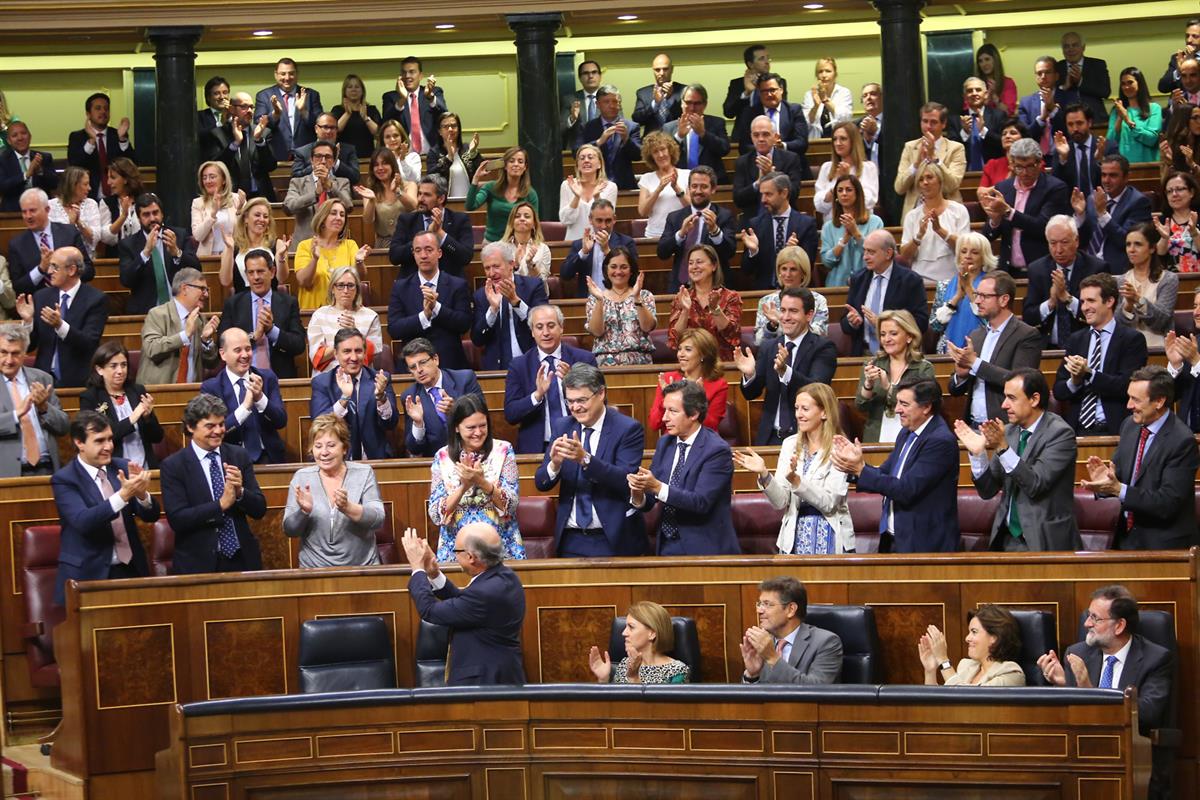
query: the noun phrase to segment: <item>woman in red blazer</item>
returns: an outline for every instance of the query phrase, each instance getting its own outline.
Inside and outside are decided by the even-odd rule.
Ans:
[[[718,360],[718,344],[716,339],[707,329],[689,328],[679,336],[677,355],[680,369],[659,374],[658,385],[649,418],[649,426],[663,434],[665,430],[663,423],[663,388],[673,382],[684,379],[703,383],[709,406],[703,423],[715,431],[726,413],[728,384]]]

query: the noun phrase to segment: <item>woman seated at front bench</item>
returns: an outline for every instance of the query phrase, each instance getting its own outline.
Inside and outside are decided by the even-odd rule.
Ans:
[[[667,655],[674,649],[674,634],[670,615],[661,605],[647,600],[631,604],[626,617],[626,626],[623,632],[627,655],[615,666],[611,664],[609,653],[593,645],[589,654],[589,666],[600,683],[630,683],[653,684],[689,682],[690,668],[682,662]]]
[[[927,633],[920,638],[918,646],[920,659],[924,669],[926,685],[938,685],[939,673],[946,685],[1001,686],[1022,686],[1026,683],[1024,671],[1013,659],[1020,655],[1021,645],[1018,625],[1010,612],[996,605],[986,604],[967,613],[968,631],[965,640],[968,656],[960,661],[956,670],[947,657],[947,644],[944,634],[934,625],[928,626]]]

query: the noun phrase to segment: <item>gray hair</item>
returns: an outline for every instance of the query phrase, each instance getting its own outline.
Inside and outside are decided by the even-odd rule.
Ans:
[[[468,532],[464,537],[464,549],[473,554],[488,567],[496,566],[504,561],[504,544],[499,538],[494,542],[487,541],[483,536]]]
[[[424,184],[432,184],[435,188],[435,192],[438,197],[445,197],[448,192],[448,185],[446,179],[440,175],[429,173],[421,176],[419,183]]]
[[[1045,228],[1047,236],[1053,227],[1063,227],[1068,229],[1078,239],[1078,227],[1073,215],[1058,214],[1051,217],[1047,222]]]
[[[219,398],[213,395],[202,393],[190,399],[183,413],[183,422],[187,430],[193,430],[203,420],[209,417],[217,416],[223,419],[227,416],[228,410],[224,402]]]
[[[608,95],[615,95],[618,99],[622,96],[620,90],[612,84],[603,84],[596,90],[596,98],[598,99]]]
[[[554,312],[556,318],[560,328],[564,325],[565,319],[562,311],[557,305],[547,304],[539,304],[531,308],[528,313],[529,321],[532,322],[532,317],[534,313],[540,310],[550,310]]]
[[[701,83],[691,83],[686,86],[684,91],[681,95],[681,97],[686,96],[687,92],[693,92],[699,95],[703,102],[707,103],[708,99],[708,94],[706,89]]]
[[[8,342],[19,343],[25,351],[28,349],[30,339],[28,330],[19,322],[7,322],[0,325],[0,339]]]
[[[889,231],[885,229],[879,229],[868,234],[864,242],[868,239],[876,241],[885,249],[892,251],[896,251],[896,243],[894,235]]]
[[[760,180],[760,188],[763,182],[769,182],[773,183],[777,191],[779,191],[790,196],[793,187],[790,179],[785,173],[779,172],[771,172]]]
[[[586,389],[596,393],[606,388],[606,384],[603,372],[595,366],[582,362],[577,362],[570,367],[562,382],[564,390],[569,388]]]
[[[1014,143],[1011,147],[1009,153],[1011,159],[1041,159],[1043,155],[1040,144],[1036,141],[1030,138],[1023,138]]]
[[[483,246],[480,252],[480,259],[483,261],[493,254],[499,255],[504,262],[511,265],[515,264],[516,256],[516,249],[511,243],[507,242],[498,241],[488,243]]]
[[[40,188],[35,187],[24,190],[21,194],[18,203],[24,204],[28,198],[34,198],[39,201],[41,207],[48,207],[49,203],[49,198],[46,192]]]
[[[173,278],[171,284],[171,292],[173,296],[177,296],[185,284],[195,280],[204,280],[203,273],[199,270],[192,268],[183,268],[178,271]]]

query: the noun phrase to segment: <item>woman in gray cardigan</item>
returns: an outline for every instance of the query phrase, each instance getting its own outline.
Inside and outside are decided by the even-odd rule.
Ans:
[[[363,566],[381,563],[376,546],[375,532],[384,520],[384,509],[372,467],[362,462],[346,462],[345,455],[350,449],[350,434],[345,422],[332,414],[324,414],[313,420],[310,431],[312,450],[316,465],[303,467],[295,473],[290,483],[283,523],[284,533],[303,538],[299,559],[300,567]]]

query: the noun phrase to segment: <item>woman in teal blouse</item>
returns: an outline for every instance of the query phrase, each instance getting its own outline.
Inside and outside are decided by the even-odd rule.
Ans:
[[[527,152],[519,147],[512,147],[505,152],[501,160],[502,166],[499,178],[494,181],[484,182],[484,176],[495,169],[493,160],[484,161],[476,171],[466,197],[465,207],[468,212],[486,205],[487,211],[484,243],[497,241],[502,238],[512,208],[522,201],[529,202],[541,215],[537,192],[532,186],[527,164]]]
[[[1159,162],[1159,136],[1162,130],[1162,108],[1151,101],[1146,80],[1141,71],[1135,67],[1126,67],[1120,74],[1118,97],[1113,104],[1106,140],[1118,143],[1118,152],[1132,163]]]

